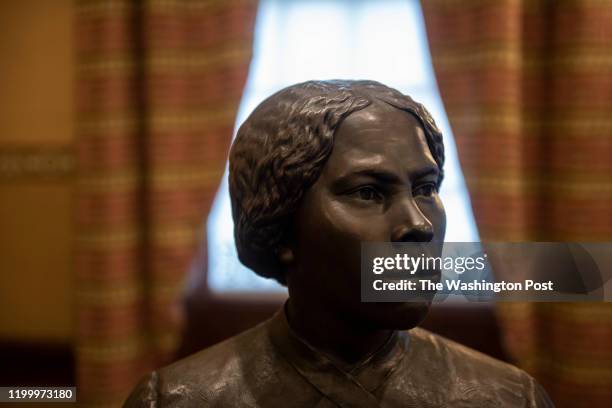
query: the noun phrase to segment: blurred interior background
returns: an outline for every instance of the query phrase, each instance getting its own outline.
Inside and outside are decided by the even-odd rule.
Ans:
[[[327,0],[79,1],[9,0],[0,6],[0,233],[0,385],[77,385],[79,401],[87,406],[118,406],[138,379],[153,368],[231,336],[270,316],[286,298],[284,289],[251,273],[235,260],[225,174],[227,153],[235,129],[261,100],[282,87],[308,79],[371,78],[397,88],[427,105],[444,133],[447,152],[446,179],[441,193],[450,221],[447,241],[611,241],[612,229],[612,1],[481,0]],[[543,384],[559,407],[608,406],[612,403],[612,309],[608,303],[572,304],[436,305],[423,326],[527,370]]]

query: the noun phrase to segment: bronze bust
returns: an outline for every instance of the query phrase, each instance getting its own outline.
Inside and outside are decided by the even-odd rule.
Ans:
[[[442,136],[425,108],[400,92],[373,81],[310,81],[283,89],[260,104],[241,127],[230,152],[230,190],[237,248],[241,261],[258,274],[275,279],[288,287],[289,300],[273,318],[239,335],[148,375],[134,390],[125,407],[197,407],[208,406],[231,407],[494,407],[547,407],[552,405],[544,390],[523,371],[416,327],[427,314],[430,302],[384,303],[362,303],[360,297],[360,245],[362,241],[431,242],[442,247],[445,230],[445,212],[437,193],[443,177],[444,150]]]

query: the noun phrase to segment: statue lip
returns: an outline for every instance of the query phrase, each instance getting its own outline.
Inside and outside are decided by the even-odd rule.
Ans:
[[[388,276],[384,278],[384,282],[392,283],[401,284],[407,281],[417,283],[417,289],[413,290],[412,291],[416,297],[415,301],[416,300],[431,300],[429,297],[422,299],[421,296],[430,296],[434,295],[438,292],[435,290],[431,290],[423,289],[419,283],[419,281],[424,280],[429,280],[436,283],[440,282],[441,278],[441,271],[426,271],[425,273],[421,272],[411,275],[399,277],[390,277]]]

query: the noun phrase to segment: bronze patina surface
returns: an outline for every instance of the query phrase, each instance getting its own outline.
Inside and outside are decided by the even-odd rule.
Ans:
[[[228,407],[535,407],[553,406],[544,391],[532,378],[520,370],[415,327],[426,317],[431,302],[367,303],[360,299],[360,247],[362,242],[427,242],[441,252],[446,224],[445,210],[437,193],[443,178],[444,151],[442,136],[426,109],[409,97],[374,81],[311,81],[283,89],[260,104],[241,127],[230,153],[230,191],[239,259],[258,274],[277,280],[288,287],[289,298],[283,310],[270,320],[246,332],[151,374],[137,386],[125,406]]]

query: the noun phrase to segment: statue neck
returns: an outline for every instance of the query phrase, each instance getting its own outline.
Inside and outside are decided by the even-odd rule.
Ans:
[[[340,365],[345,367],[355,365],[381,348],[393,334],[395,330],[370,328],[339,315],[332,313],[328,310],[322,310],[316,305],[303,305],[294,298],[290,298],[285,305],[285,313],[290,327],[298,336]]]

